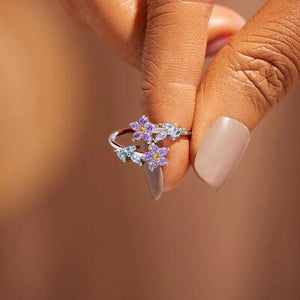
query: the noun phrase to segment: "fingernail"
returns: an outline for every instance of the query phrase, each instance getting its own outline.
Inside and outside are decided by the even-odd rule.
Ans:
[[[213,40],[208,43],[206,51],[206,55],[207,57],[216,55],[229,41],[231,37],[221,37],[223,38],[218,37],[217,38]]]
[[[234,119],[226,117],[220,117],[211,128],[202,142],[197,152],[194,164],[195,171],[202,179],[216,190],[220,189],[230,177],[241,159],[245,151],[250,140],[250,133],[247,127],[240,122]]]
[[[159,200],[163,192],[164,181],[163,178],[163,173],[161,167],[159,167],[155,169],[152,171],[149,170],[147,166],[144,166],[144,170],[146,179],[147,180],[148,186],[152,195],[155,200]]]

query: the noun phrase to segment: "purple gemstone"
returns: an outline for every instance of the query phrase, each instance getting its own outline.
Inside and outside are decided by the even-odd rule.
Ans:
[[[164,157],[162,157],[159,162],[159,165],[162,166],[166,166],[168,163],[167,159]]]
[[[138,130],[139,126],[139,123],[137,122],[133,122],[129,124],[131,128],[135,131]]]
[[[144,125],[148,122],[148,118],[146,116],[142,116],[139,120],[138,123],[143,126]]]
[[[152,133],[154,129],[154,125],[153,124],[148,122],[148,123],[145,124],[146,131],[149,133]]]
[[[142,135],[137,132],[134,132],[133,136],[135,140],[137,140],[141,139],[142,136],[140,136]]]
[[[153,153],[147,152],[144,154],[144,159],[147,161],[152,161],[153,157]]]
[[[142,135],[143,140],[149,143],[150,141],[151,143],[151,135],[150,135],[147,133],[146,133]]]
[[[158,153],[162,156],[166,156],[169,150],[167,147],[163,147],[158,149]]]
[[[149,169],[152,170],[153,170],[158,167],[158,163],[155,161],[151,161],[149,164]]]
[[[149,151],[153,153],[157,152],[159,148],[157,145],[153,144],[151,144],[148,148]]]

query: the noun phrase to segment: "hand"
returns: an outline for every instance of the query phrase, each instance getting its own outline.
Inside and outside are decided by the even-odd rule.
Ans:
[[[270,109],[290,92],[298,80],[300,71],[300,0],[269,0],[264,6],[234,38],[229,44],[222,49],[212,63],[205,75],[198,90],[194,109],[194,94],[204,55],[205,27],[211,8],[211,3],[197,1],[164,1],[151,1],[148,10],[148,20],[144,48],[142,55],[143,85],[146,106],[153,121],[169,121],[189,128],[193,112],[193,133],[190,149],[187,141],[183,140],[173,145],[168,168],[164,169],[165,190],[173,188],[182,178],[188,166],[188,159],[190,155],[196,171],[201,178],[216,189],[220,188],[231,174],[241,157],[249,141],[250,135],[248,129],[252,130]],[[171,8],[176,10],[176,5],[185,5],[178,16]],[[198,10],[189,11],[189,7],[202,7]],[[181,18],[183,12],[192,17]],[[159,6],[166,9],[157,13]],[[154,28],[160,28],[160,31],[150,32]],[[153,25],[154,20],[163,23]],[[201,28],[201,34],[194,29]],[[167,15],[174,16],[168,21]],[[168,3],[161,6],[156,4]],[[161,50],[153,53],[154,49]],[[164,26],[165,21],[168,25]]]
[[[299,79],[300,73],[300,0],[269,0],[235,37],[216,56],[206,73],[198,90],[193,125],[193,133],[190,152],[195,169],[199,176],[216,189],[220,188],[232,172],[241,158],[250,137],[244,125],[251,131],[274,106],[291,92]],[[233,119],[222,119],[215,123],[219,117],[228,117]]]
[[[67,10],[75,19],[86,23],[96,32],[99,37],[113,48],[123,58],[131,64],[142,70],[142,78],[143,102],[148,115],[153,122],[170,122],[191,129],[197,89],[205,53],[209,55],[215,54],[244,24],[244,20],[235,12],[227,8],[217,5],[213,6],[213,1],[185,0],[159,0],[147,1],[127,0],[93,1],[61,0]],[[189,142],[186,138],[172,145],[172,151],[168,154],[169,166],[163,170],[165,191],[175,187],[181,180],[189,166]],[[207,40],[209,45],[206,51]],[[156,191],[156,196],[161,193]]]
[[[74,0],[60,0],[68,13],[79,23],[87,25],[95,31],[99,38],[113,49],[126,61],[137,68],[141,67],[142,50],[145,36],[145,29],[147,21],[147,0],[124,0],[94,1],[88,0],[84,1]],[[208,44],[207,55],[214,55],[245,23],[244,19],[238,14],[230,9],[216,4],[213,8],[208,24],[208,28],[205,28],[203,35],[208,35]],[[206,47],[206,40],[204,44],[198,47]],[[191,23],[196,24],[192,19]],[[198,17],[194,13],[193,17]],[[172,3],[177,1],[168,1]],[[188,31],[187,35],[191,34]]]

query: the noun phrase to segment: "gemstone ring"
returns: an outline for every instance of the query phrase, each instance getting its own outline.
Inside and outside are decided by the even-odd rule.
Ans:
[[[143,115],[138,121],[129,124],[131,128],[134,132],[132,141],[143,140],[149,144],[153,142],[156,143],[165,139],[168,137],[174,140],[181,136],[190,136],[191,132],[186,131],[183,127],[178,127],[172,124],[168,123],[164,123],[154,124],[149,121],[148,117]]]
[[[149,121],[148,117],[142,116],[138,121],[130,123],[130,127],[114,132],[110,135],[108,140],[110,145],[113,147],[115,153],[122,162],[132,161],[133,162],[140,166],[146,164],[150,171],[152,171],[158,167],[169,165],[166,156],[169,151],[169,147],[159,147],[156,143],[165,139],[168,138],[175,140],[181,136],[191,136],[191,132],[187,131],[182,127],[178,127],[169,123],[164,123],[154,124]],[[138,145],[122,146],[116,141],[117,137],[129,133],[133,133],[132,142],[139,140],[146,142],[148,151],[144,152],[137,151],[141,147]]]

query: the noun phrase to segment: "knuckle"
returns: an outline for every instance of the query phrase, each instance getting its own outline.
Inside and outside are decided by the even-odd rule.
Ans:
[[[249,100],[260,113],[264,113],[268,111],[280,101],[282,97],[286,95],[291,86],[298,80],[299,74],[299,67],[293,51],[287,51],[288,44],[283,40],[255,36],[251,37],[247,36],[246,47],[235,48],[231,45],[226,46],[229,52],[229,67],[233,74],[233,79],[239,81],[245,89]],[[241,45],[246,43],[239,43]]]
[[[170,0],[148,0],[148,11],[152,13],[147,16],[155,18],[160,16],[164,16],[164,15],[174,11],[174,9],[178,3],[178,1]],[[148,20],[149,22],[149,17]]]
[[[156,97],[160,89],[161,82],[160,77],[160,72],[153,60],[152,60],[148,55],[146,59],[144,55],[143,57],[142,62],[142,74],[143,76],[141,86],[143,96],[143,100],[145,105],[149,102],[155,101]]]
[[[143,95],[143,101],[145,105],[148,103],[156,103],[155,105],[160,108],[163,106],[175,105],[182,103],[183,99],[187,107],[188,106],[193,107],[196,95],[197,88],[198,84],[189,78],[186,77],[185,74],[171,74],[163,68],[160,68],[158,64],[153,60],[153,56],[148,55],[143,57],[142,64],[142,74],[143,76],[141,86],[142,91]]]
[[[151,99],[152,95],[155,93],[156,87],[155,80],[154,82],[150,79],[146,77],[143,81],[141,88],[143,93],[145,97],[145,99]]]
[[[153,58],[152,60],[152,56],[149,52],[146,56],[144,51],[142,59],[142,72],[143,76],[142,87],[142,91],[146,94],[151,94],[152,90],[156,89],[160,81],[159,78],[160,71],[157,65],[155,63]]]
[[[147,35],[154,37],[157,31],[158,30],[162,28],[166,28],[171,30],[172,28],[176,29],[179,25],[177,21],[176,20],[176,11],[178,8],[178,4],[173,2],[174,1],[155,1],[150,4],[150,8],[148,9],[147,20]]]

